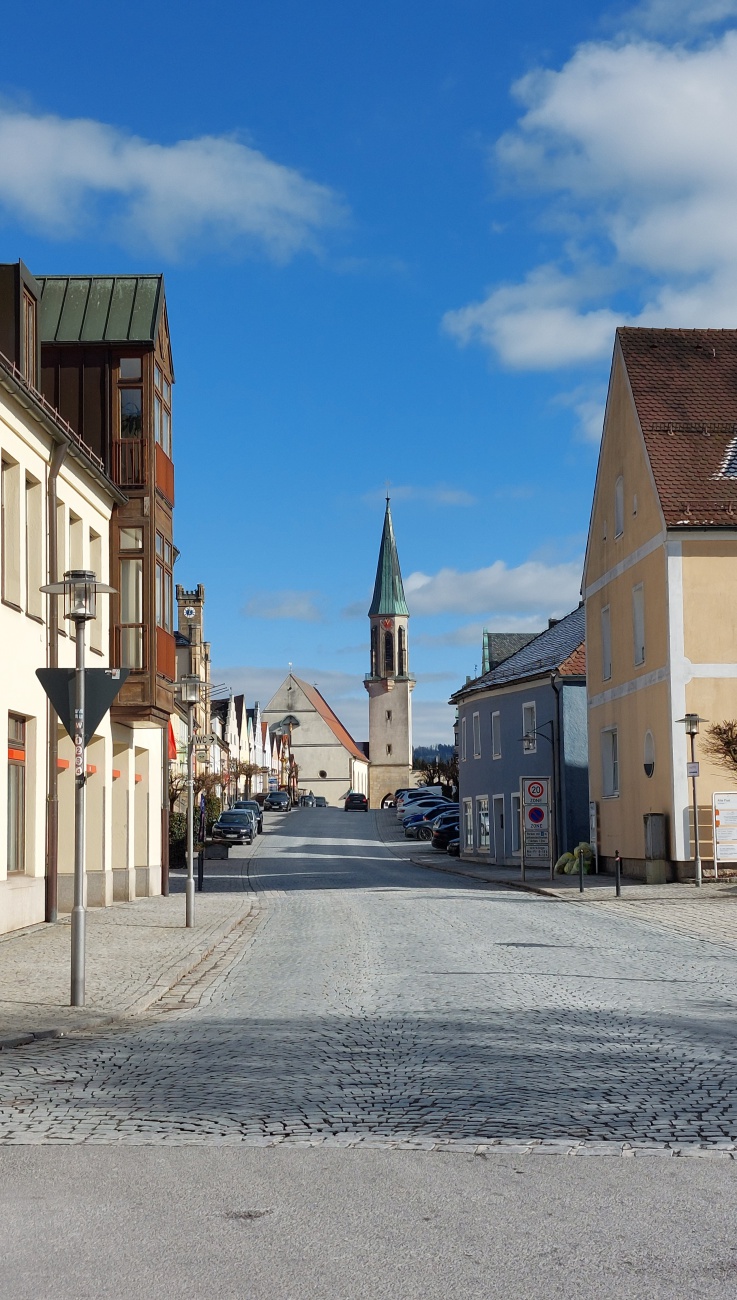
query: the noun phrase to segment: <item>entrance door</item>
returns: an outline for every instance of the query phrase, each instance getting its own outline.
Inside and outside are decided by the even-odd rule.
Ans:
[[[494,851],[495,860],[497,864],[502,863],[506,857],[505,838],[504,815],[504,796],[500,795],[493,798]]]

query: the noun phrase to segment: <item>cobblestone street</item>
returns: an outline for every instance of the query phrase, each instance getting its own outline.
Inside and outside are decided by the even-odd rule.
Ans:
[[[737,1140],[735,1013],[737,946],[668,926],[661,904],[654,924],[642,903],[634,912],[609,905],[566,902],[479,885],[467,879],[430,872],[394,856],[376,832],[375,814],[306,810],[269,819],[266,834],[239,861],[211,864],[207,897],[250,890],[259,906],[260,923],[224,946],[220,959],[163,994],[142,1019],[2,1052],[0,1059],[0,1138],[4,1143],[343,1144],[586,1154],[705,1154],[728,1159]]]

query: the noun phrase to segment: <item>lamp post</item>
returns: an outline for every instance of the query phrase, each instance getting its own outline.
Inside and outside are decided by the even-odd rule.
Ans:
[[[195,887],[194,876],[194,829],[193,825],[194,809],[194,710],[200,699],[200,678],[194,675],[183,675],[178,684],[182,703],[186,705],[188,710],[187,786],[187,874],[185,896],[186,928],[194,928]]]
[[[50,595],[63,595],[65,602],[64,617],[75,623],[76,643],[74,713],[75,785],[74,827],[75,831],[74,867],[74,894],[71,918],[71,1006],[85,1006],[85,814],[86,810],[85,719],[85,623],[96,618],[96,593],[112,594],[116,589],[97,581],[95,571],[73,570],[65,572],[63,581],[44,585],[39,589]]]
[[[692,798],[694,837],[695,883],[696,887],[702,887],[702,867],[701,863],[698,818],[697,789],[698,764],[695,758],[695,738],[699,731],[699,723],[706,720],[693,713],[687,713],[683,718],[676,720],[685,724],[686,733],[690,738],[690,756],[689,773],[692,783]]]

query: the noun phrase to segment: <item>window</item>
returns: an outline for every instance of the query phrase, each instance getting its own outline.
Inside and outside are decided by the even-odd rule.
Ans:
[[[387,744],[386,747],[386,754],[391,757],[392,751],[392,744]]]
[[[375,678],[378,674],[378,630],[376,626],[372,626],[371,631],[370,669],[370,676]]]
[[[617,478],[615,485],[615,538],[619,537],[623,534],[624,524],[624,483],[622,475]]]
[[[141,387],[125,387],[120,389],[120,436],[122,440],[135,439],[141,439],[143,431],[142,416],[143,404],[142,395],[143,391]]]
[[[106,603],[98,598],[96,618],[90,622],[90,647],[101,652],[103,648],[103,611],[106,607]],[[89,536],[90,556],[90,568],[96,575],[98,579],[102,581],[102,537],[90,528]]]
[[[522,721],[523,743],[523,752],[527,754],[536,754],[536,704],[533,702],[523,704],[522,709],[523,716]]]
[[[392,710],[386,710],[386,721],[387,723],[391,723],[392,719]]]
[[[141,670],[144,666],[143,641],[143,560],[139,558],[120,558],[120,658],[121,666]]]
[[[474,758],[481,758],[480,714],[476,711],[472,717],[473,748]]]
[[[1,469],[2,599],[20,608],[21,557],[20,552],[20,466],[3,458]]]
[[[8,720],[7,850],[7,873],[16,873],[25,871],[25,837],[26,791],[25,771],[26,755],[26,721],[22,718],[9,713]]]
[[[44,538],[42,488],[41,484],[27,476],[25,483],[26,508],[25,513],[25,559],[26,581],[26,611],[30,615],[41,619],[43,612],[43,598],[40,587],[44,580],[42,547]]]
[[[32,295],[25,288],[23,292],[22,311],[23,345],[22,372],[27,383],[33,387],[38,389],[38,382],[37,361],[38,357],[37,344],[37,304]]]
[[[71,570],[84,570],[83,539],[83,526],[81,518],[69,510],[69,542],[68,549],[69,565]]]
[[[158,364],[155,364],[154,422],[156,442],[171,460],[172,454],[171,416],[171,387]]]
[[[654,738],[652,733],[649,729],[645,734],[644,743],[644,772],[649,779],[653,776],[655,763],[655,751]]]
[[[385,631],[384,644],[385,676],[393,675],[394,669],[394,639],[391,631]]]
[[[492,712],[491,719],[492,755],[492,759],[500,759],[502,754],[501,745],[501,731],[500,712]]]
[[[406,636],[405,629],[400,626],[397,633],[398,651],[398,674],[401,678],[407,674],[406,651]]]
[[[476,803],[477,811],[477,845],[479,849],[488,852],[490,839],[489,830],[489,802],[487,796],[477,797]]]
[[[469,850],[473,850],[473,820],[472,799],[464,799],[463,804],[463,809],[464,815],[463,819],[464,831],[464,847]]]
[[[156,625],[171,633],[173,629],[173,588],[172,565],[172,544],[161,533],[156,532]]]
[[[511,794],[511,840],[512,854],[520,853],[520,833],[521,829],[520,822],[521,798],[520,794]]]
[[[633,626],[634,648],[634,662],[637,667],[645,663],[645,632],[644,609],[644,591],[643,584],[639,584],[632,589]]]
[[[461,721],[461,761],[466,761],[466,718],[464,717]]]
[[[601,610],[602,667],[602,679],[606,681],[611,679],[612,673],[611,634],[610,609],[608,605]]]
[[[142,527],[121,527],[119,534],[119,551],[141,550],[143,547],[143,531]]]
[[[602,789],[603,797],[614,797],[619,795],[618,741],[617,728],[610,728],[602,732]]]
[[[122,357],[119,363],[119,376],[121,380],[141,380],[142,376],[142,362],[140,357]]]
[[[323,769],[321,769],[318,774],[321,779],[327,779],[327,771]]]

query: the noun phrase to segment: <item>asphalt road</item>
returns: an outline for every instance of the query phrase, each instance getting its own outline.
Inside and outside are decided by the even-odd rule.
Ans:
[[[733,1246],[737,1165],[726,1151],[736,1137],[735,950],[585,906],[495,889],[402,863],[377,838],[373,814],[303,810],[270,818],[255,851],[210,874],[208,889],[256,889],[265,898],[265,918],[250,945],[192,1011],[170,1011],[134,1025],[3,1053],[0,1062],[0,1194],[3,1203],[2,1294],[14,1300],[128,1296],[348,1300],[379,1297],[730,1297],[737,1293],[737,1247]]]

